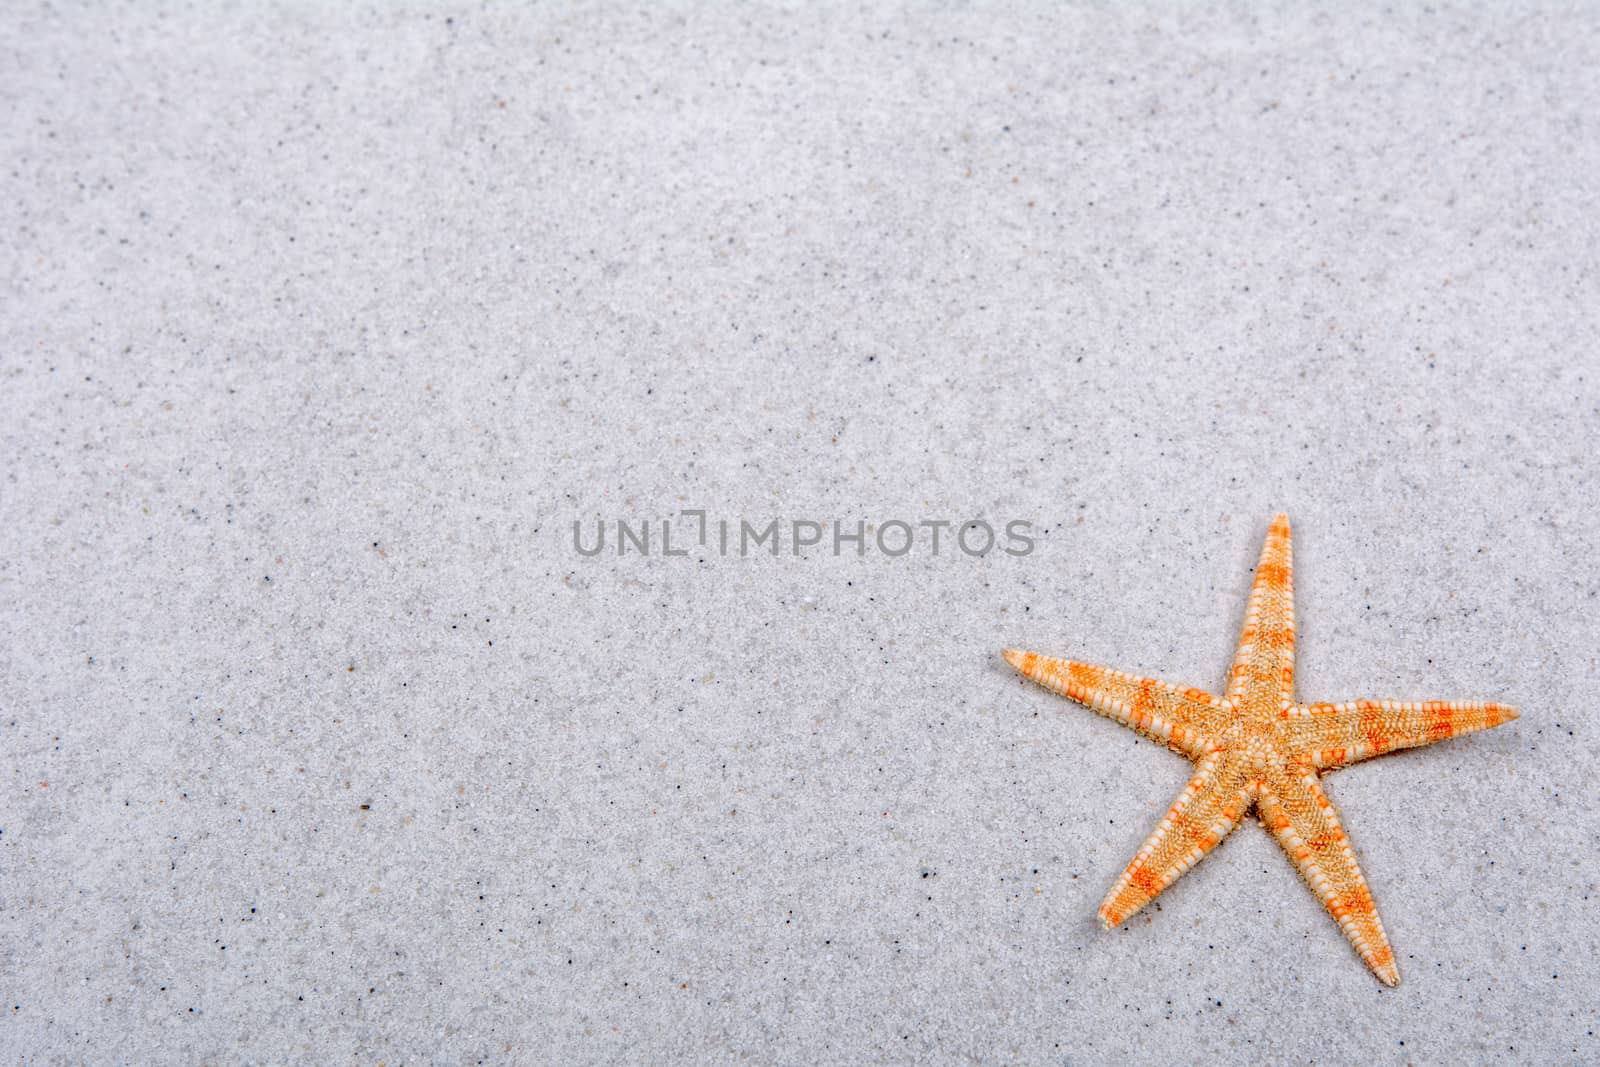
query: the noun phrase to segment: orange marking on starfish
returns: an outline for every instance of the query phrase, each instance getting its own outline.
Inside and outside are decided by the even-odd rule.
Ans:
[[[1365,962],[1385,985],[1399,984],[1394,955],[1336,809],[1320,785],[1323,773],[1385,752],[1422,745],[1503,724],[1518,717],[1516,708],[1487,702],[1360,700],[1302,705],[1293,703],[1295,638],[1291,535],[1286,515],[1272,521],[1259,560],[1225,697],[1081,663],[1007,649],[1004,657],[1026,677],[1193,759],[1195,774],[1110,891],[1098,912],[1104,925],[1117,926],[1159,894],[1221,842],[1252,808]]]
[[[1133,874],[1131,880],[1135,886],[1152,898],[1160,892],[1161,884],[1157,876],[1141,865]]]
[[[1289,571],[1286,566],[1276,563],[1263,563],[1258,570],[1258,580],[1267,584],[1280,585],[1289,577]]]
[[[1274,630],[1262,634],[1258,639],[1258,643],[1266,647],[1277,651],[1292,650],[1294,645],[1294,632],[1286,630]]]

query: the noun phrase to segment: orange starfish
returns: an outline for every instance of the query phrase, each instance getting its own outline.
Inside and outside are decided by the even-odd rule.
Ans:
[[[1194,775],[1101,904],[1098,915],[1106,929],[1125,921],[1213,849],[1254,806],[1261,823],[1272,833],[1364,961],[1385,985],[1398,985],[1398,966],[1335,806],[1320,785],[1321,774],[1380,754],[1497,726],[1519,716],[1512,706],[1481,702],[1362,700],[1339,703],[1295,704],[1293,687],[1295,633],[1290,525],[1285,514],[1274,518],[1264,544],[1225,697],[1102,668],[1008,649],[1003,656],[1026,677],[1189,757],[1197,764]]]

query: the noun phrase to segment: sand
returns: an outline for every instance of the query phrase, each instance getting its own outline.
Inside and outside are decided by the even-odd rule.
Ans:
[[[994,5],[912,8],[320,5],[66,5],[13,6],[0,24],[0,679],[0,1050],[9,1063],[1595,1062],[1600,995],[1596,447],[1600,421],[1600,15],[1593,6],[1275,8]],[[1188,775],[1185,760],[1017,679],[998,654],[1013,645],[1215,689],[1223,685],[1260,540],[1275,510],[1294,520],[1302,697],[1496,698],[1524,710],[1512,726],[1355,766],[1328,778],[1398,954],[1403,985],[1380,988],[1264,831],[1248,823],[1124,930],[1101,932],[1094,909]],[[719,523],[818,522],[829,542],[726,554],[688,534],[687,508]],[[947,539],[968,520],[1031,523],[1032,552],[966,554]],[[580,554],[572,530],[651,522],[652,552]],[[902,556],[875,542],[898,519],[918,536]]]

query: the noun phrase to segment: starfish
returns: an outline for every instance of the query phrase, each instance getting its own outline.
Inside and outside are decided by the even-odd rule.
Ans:
[[[1009,649],[1002,654],[1022,675],[1192,759],[1196,765],[1193,776],[1100,905],[1099,917],[1106,930],[1123,923],[1216,847],[1252,808],[1367,965],[1389,987],[1400,982],[1394,955],[1339,815],[1321,784],[1322,774],[1383,754],[1497,726],[1519,717],[1516,708],[1489,702],[1368,700],[1296,704],[1293,681],[1295,636],[1291,533],[1286,514],[1272,521],[1261,554],[1238,646],[1224,697],[1096,666]]]

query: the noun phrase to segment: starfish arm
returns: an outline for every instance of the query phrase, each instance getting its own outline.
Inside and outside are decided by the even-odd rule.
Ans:
[[[1027,678],[1056,693],[1072,699],[1160,744],[1197,759],[1213,747],[1210,737],[1221,731],[1230,710],[1219,698],[1198,689],[1186,688],[1105,668],[1009,649],[1003,652],[1004,658]]]
[[[1358,864],[1351,844],[1340,824],[1337,811],[1321,786],[1316,770],[1304,764],[1290,764],[1269,773],[1257,796],[1261,822],[1277,839],[1301,875],[1369,967],[1384,984],[1395,987],[1399,981],[1397,965],[1374,902]]]
[[[1200,760],[1190,781],[1105,898],[1099,910],[1099,918],[1106,929],[1120,924],[1168,887],[1226,837],[1250,808],[1253,786],[1240,756],[1226,751],[1214,751]]]
[[[1487,702],[1363,700],[1340,703],[1322,703],[1287,707],[1281,714],[1292,753],[1311,762],[1318,770],[1331,770],[1395,750],[1416,747],[1468,733],[1488,729],[1516,719],[1520,713],[1512,706]]]
[[[1275,694],[1284,704],[1292,700],[1295,636],[1292,571],[1292,539],[1287,515],[1279,513],[1272,521],[1258,561],[1255,579],[1226,693],[1227,699],[1236,705],[1242,705],[1246,691]]]

